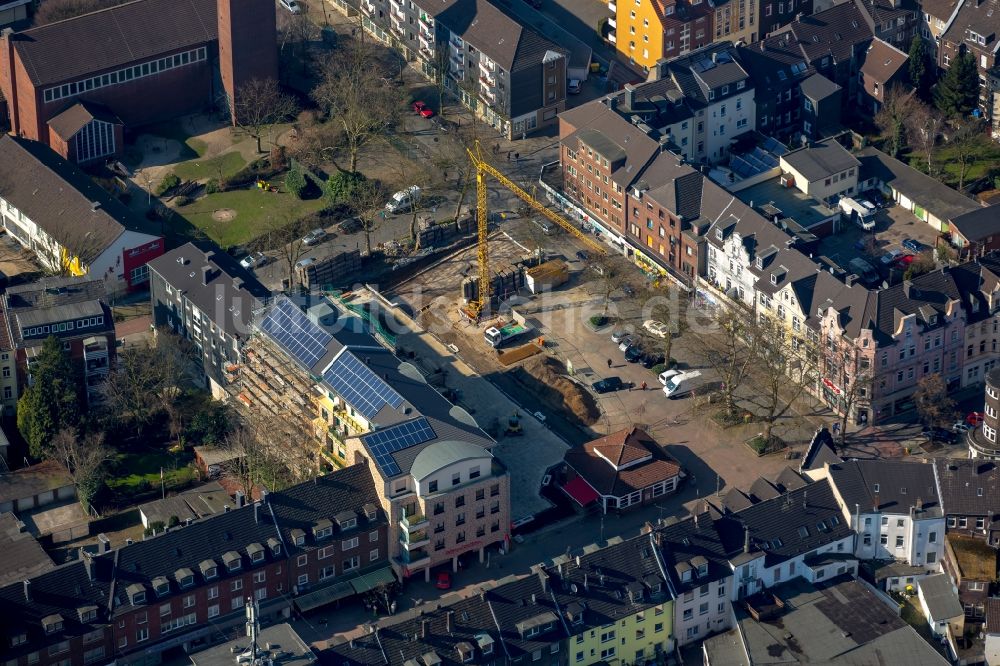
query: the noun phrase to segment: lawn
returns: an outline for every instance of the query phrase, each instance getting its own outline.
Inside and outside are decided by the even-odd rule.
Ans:
[[[221,174],[222,179],[233,176],[245,166],[246,162],[238,152],[233,151],[206,160],[192,160],[177,164],[173,172],[183,181],[189,181],[213,178],[219,179]]]
[[[195,479],[195,470],[191,465],[194,456],[188,452],[174,454],[158,451],[141,453],[120,453],[115,456],[111,465],[111,473],[106,481],[108,488],[115,492],[126,493],[136,493],[159,487],[161,468],[164,475],[164,481],[167,489],[186,485]]]
[[[978,146],[974,160],[968,169],[964,184],[968,184],[986,175],[992,170],[1000,166],[1000,145],[984,139]],[[935,151],[933,159],[935,170],[940,172],[938,177],[947,184],[953,187],[958,186],[961,167],[951,146],[945,145],[940,147]],[[923,172],[926,168],[926,159],[920,153],[914,152],[908,156],[909,165]]]
[[[199,229],[222,247],[244,244],[265,232],[272,221],[284,225],[321,209],[325,204],[324,199],[301,200],[291,194],[283,192],[265,192],[254,188],[223,192],[204,196],[177,210],[190,224]],[[234,210],[236,215],[229,219],[216,212]]]

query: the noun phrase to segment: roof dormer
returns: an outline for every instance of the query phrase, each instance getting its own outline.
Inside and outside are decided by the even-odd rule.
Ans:
[[[81,624],[86,624],[91,623],[97,619],[98,606],[94,605],[88,605],[77,608],[78,617]]]
[[[126,595],[132,605],[143,605],[146,601],[146,589],[142,584],[136,583],[126,586]]]
[[[206,580],[214,579],[217,575],[217,566],[213,559],[205,559],[199,565],[199,569]]]
[[[52,614],[42,618],[41,623],[46,634],[52,634],[63,630],[64,625],[64,621],[62,616],[58,614]]]
[[[336,514],[335,519],[341,532],[352,529],[357,528],[357,515],[354,511],[346,510]]]
[[[264,561],[265,552],[264,551],[264,547],[259,543],[253,542],[255,543],[248,544],[246,548],[247,553],[250,558],[252,563],[258,563]]]
[[[194,583],[194,575],[192,569],[186,568],[180,568],[174,572],[175,579],[179,587],[183,589],[192,586]]]
[[[305,532],[301,529],[296,528],[289,531],[293,544],[297,546],[303,546],[305,542]]]
[[[314,539],[321,540],[330,537],[332,534],[332,521],[328,519],[324,518],[317,521],[313,527]]]
[[[151,584],[157,597],[161,597],[170,593],[170,587],[169,580],[164,576],[158,576],[151,579]]]
[[[242,566],[242,559],[240,554],[235,551],[228,551],[222,555],[223,562],[227,569],[231,572],[239,571]]]
[[[273,556],[279,556],[281,553],[281,542],[277,538],[271,537],[267,540],[267,545],[270,550]]]
[[[485,656],[493,653],[494,642],[491,636],[487,633],[477,633],[474,638],[481,652]]]

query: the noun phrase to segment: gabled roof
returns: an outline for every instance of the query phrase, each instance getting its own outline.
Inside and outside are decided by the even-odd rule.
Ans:
[[[964,612],[957,593],[948,575],[943,573],[919,578],[916,583],[925,604],[929,621],[934,623],[961,616]]]
[[[656,533],[666,572],[676,593],[680,595],[707,583],[722,579],[732,575],[732,569],[729,564],[728,556],[731,549],[724,543],[710,511],[698,511],[692,516],[668,526],[656,529]],[[703,558],[707,565],[706,574],[699,574],[692,562],[697,558]],[[691,567],[692,572],[688,580],[684,580],[683,572]]]
[[[602,496],[620,497],[676,477],[680,474],[680,466],[663,451],[662,447],[643,430],[635,427],[628,428],[568,450],[565,455],[566,463]]]
[[[77,78],[205,43],[217,39],[218,29],[215,0],[136,0],[120,5],[23,31],[14,35],[12,41],[32,82],[37,86],[52,84]]]
[[[861,70],[864,75],[883,85],[887,83],[905,67],[908,61],[908,55],[888,43],[876,38],[872,42],[865,56],[865,60]]]
[[[1000,33],[1000,3],[996,0],[986,0],[978,2],[974,0],[966,0],[961,5],[954,20],[950,24],[941,37],[954,43],[964,44],[974,52],[983,51],[996,51],[996,40]],[[967,31],[972,31],[986,39],[986,46],[979,46],[975,40],[967,40]]]
[[[628,187],[633,184],[660,149],[659,142],[648,135],[641,129],[601,102],[591,102],[561,114],[560,118],[570,126],[578,128],[560,142],[576,150],[576,142],[581,142],[599,150],[606,150],[612,154],[604,155],[611,162],[613,158],[618,160],[612,168],[611,178],[622,187]],[[595,146],[589,142],[597,142]]]
[[[893,460],[874,459],[870,460],[852,460],[830,466],[830,478],[846,506],[853,511],[856,503],[862,512],[877,512],[900,515],[909,514],[911,508],[920,504],[923,511],[941,515],[941,507],[934,476],[934,466],[930,464]]]
[[[109,110],[101,105],[89,102],[77,102],[59,114],[51,118],[47,123],[52,130],[61,138],[66,141],[70,140],[89,123],[94,120],[101,120],[118,126],[124,123]]]
[[[994,523],[994,529],[1000,529],[1000,463],[982,459],[968,459],[940,458],[934,460],[937,485],[940,490],[942,507],[946,515],[986,516],[992,514]]]
[[[800,466],[800,470],[804,471],[822,468],[825,463],[836,464],[842,462],[842,459],[836,455],[833,437],[829,429],[823,427],[816,431],[816,432],[811,440]]]
[[[985,627],[988,633],[993,635],[1000,634],[1000,597],[992,597],[985,600]]]
[[[0,514],[0,549],[3,553],[3,567],[0,571],[0,587],[13,583],[19,583],[24,580],[38,575],[55,567],[51,559],[31,533],[26,530],[24,524],[11,512]]]
[[[968,242],[980,242],[988,237],[1000,234],[1000,204],[978,209],[956,216],[950,220],[951,227],[959,232]]]
[[[0,138],[0,180],[3,184],[2,196],[85,264],[91,263],[128,229],[145,234],[143,223],[130,210],[100,187],[76,166],[61,157],[42,143],[5,135]],[[152,241],[156,236],[146,234]],[[135,0],[139,3],[152,0]]]
[[[848,170],[860,166],[860,162],[835,140],[831,139],[797,149],[784,154],[780,157],[781,161],[785,162],[811,182],[817,181]]]

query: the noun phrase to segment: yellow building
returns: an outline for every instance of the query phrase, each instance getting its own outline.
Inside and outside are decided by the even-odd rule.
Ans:
[[[661,58],[670,59],[709,44],[713,42],[713,5],[706,0],[610,0],[609,7],[616,14],[613,23],[614,32],[609,38],[630,62],[646,71],[650,71]]]
[[[648,607],[607,625],[591,628],[569,639],[569,663],[574,666],[590,666],[599,662],[641,664],[671,650],[673,646],[672,625],[672,600]]]

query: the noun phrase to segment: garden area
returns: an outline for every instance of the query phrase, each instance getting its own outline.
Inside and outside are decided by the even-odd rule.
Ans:
[[[197,480],[198,472],[193,465],[194,455],[188,448],[175,452],[159,449],[152,449],[147,452],[120,452],[113,455],[108,465],[107,487],[112,493],[136,496],[153,491],[160,492],[162,475],[163,486],[170,492],[185,488]]]

